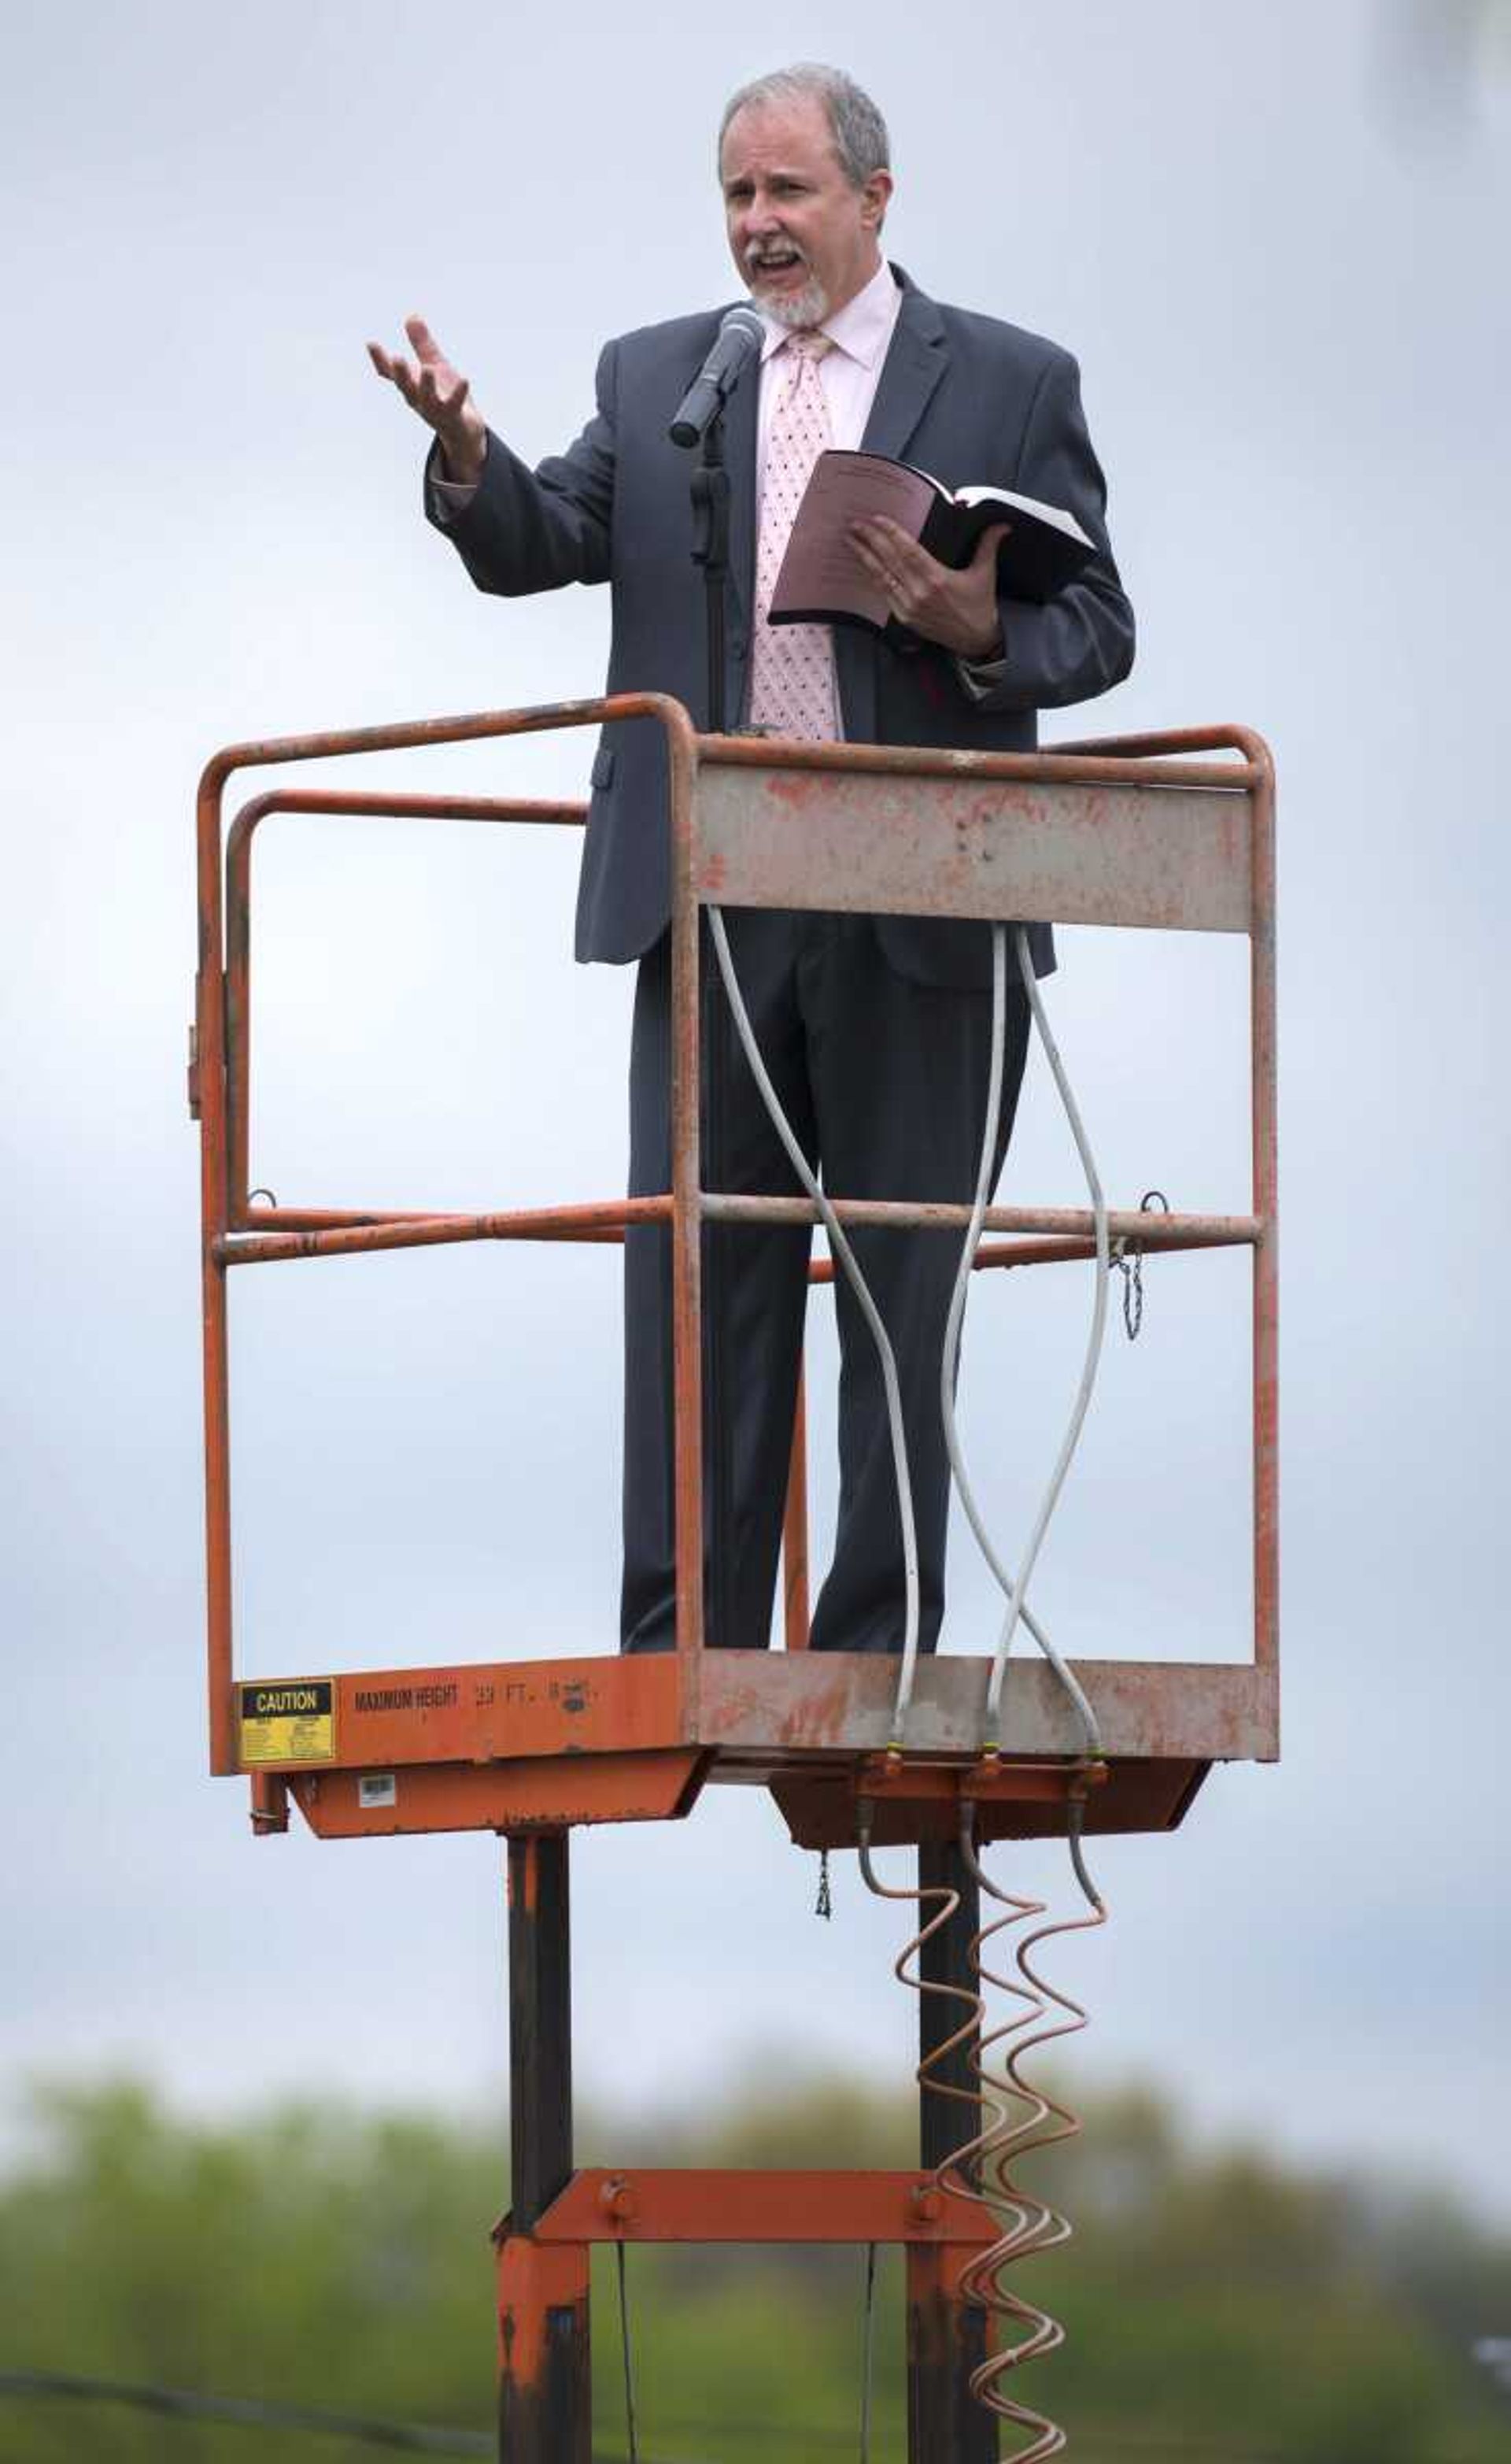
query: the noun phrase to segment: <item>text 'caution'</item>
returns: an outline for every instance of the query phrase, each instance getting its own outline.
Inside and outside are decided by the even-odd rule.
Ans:
[[[336,1728],[333,1682],[327,1679],[241,1684],[239,1688],[241,1760],[242,1767],[333,1760],[336,1752]]]

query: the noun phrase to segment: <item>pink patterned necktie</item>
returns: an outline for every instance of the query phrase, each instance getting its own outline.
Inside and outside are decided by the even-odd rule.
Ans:
[[[777,355],[783,362],[767,440],[759,517],[750,721],[786,737],[808,740],[837,738],[839,732],[831,630],[826,625],[771,626],[766,618],[799,506],[818,457],[833,441],[819,363],[833,345],[827,336],[801,330],[789,335]]]

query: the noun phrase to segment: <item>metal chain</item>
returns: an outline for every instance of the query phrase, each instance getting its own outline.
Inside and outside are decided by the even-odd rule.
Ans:
[[[628,2464],[639,2464],[638,2433],[634,2396],[631,2333],[628,2309],[625,2243],[621,2239],[616,2246],[619,2303],[624,2387]]]
[[[1142,1328],[1144,1312],[1143,1270],[1144,1251],[1137,1242],[1120,1238],[1113,1245],[1110,1265],[1124,1277],[1123,1312],[1126,1334],[1130,1343],[1137,1340]],[[1145,1192],[1140,1201],[1139,1212],[1170,1211],[1168,1198],[1156,1188]]]
[[[1126,1336],[1130,1343],[1136,1341],[1142,1329],[1144,1300],[1142,1277],[1143,1255],[1139,1248],[1120,1241],[1113,1255],[1112,1265],[1122,1273],[1124,1281],[1122,1303]]]
[[[829,1852],[825,1849],[821,1852],[821,1863],[819,1886],[815,1911],[817,1917],[825,1921],[832,1921],[832,1898],[830,1884]]]

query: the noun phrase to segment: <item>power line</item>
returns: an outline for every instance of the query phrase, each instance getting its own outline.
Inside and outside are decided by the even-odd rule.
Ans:
[[[389,2423],[306,2408],[44,2371],[0,2372],[0,2396],[109,2403],[182,2419],[207,2419],[248,2428],[293,2430],[316,2436],[334,2436],[411,2453],[495,2457],[497,2441],[488,2433],[418,2425]]]
[[[316,2437],[337,2437],[408,2453],[497,2458],[497,2438],[491,2432],[381,2421],[314,2409],[49,2371],[0,2371],[0,2397],[118,2404],[171,2418],[213,2420],[236,2427],[287,2430]],[[1185,2457],[1193,2464],[1287,2464],[1281,2451],[1160,2432],[1083,2431],[1078,2433],[1091,2464],[1101,2455]],[[799,2435],[789,2424],[697,2422],[664,2425],[664,2435],[716,2435],[720,2440],[769,2437],[796,2445]],[[801,2449],[853,2453],[852,2433],[839,2431],[801,2434]],[[599,2451],[595,2464],[628,2464],[621,2451]],[[1469,2456],[1444,2456],[1440,2464],[1473,2464]],[[683,2453],[675,2464],[702,2464],[702,2459]],[[657,2459],[642,2455],[641,2464],[657,2464]]]
[[[115,2404],[180,2420],[213,2420],[235,2427],[292,2431],[315,2437],[335,2437],[409,2453],[497,2458],[497,2437],[491,2432],[380,2421],[310,2408],[48,2371],[0,2371],[0,2397]],[[619,2453],[600,2453],[596,2464],[627,2464]],[[699,2459],[684,2455],[677,2464],[699,2464]],[[639,2464],[656,2464],[656,2459],[643,2456]]]

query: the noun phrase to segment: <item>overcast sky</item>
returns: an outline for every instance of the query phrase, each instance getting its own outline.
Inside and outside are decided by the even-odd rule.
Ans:
[[[133,2064],[204,2108],[300,2085],[477,2106],[504,2071],[499,1851],[487,1837],[348,1847],[249,1838],[243,1787],[204,1777],[196,1148],[181,1091],[193,958],[192,788],[203,758],[227,740],[593,693],[606,642],[602,595],[488,603],[420,518],[418,430],[361,351],[422,307],[511,441],[536,457],[580,425],[604,335],[731,297],[712,155],[724,93],[798,53],[841,59],[876,93],[894,135],[893,254],[928,291],[1051,334],[1076,349],[1142,643],[1131,681],[1059,732],[1246,719],[1271,738],[1281,776],[1285,1761],[1215,1772],[1181,1832],[1099,1850],[1114,1923],[1064,1969],[1092,2011],[1082,2074],[1172,2081],[1204,2123],[1319,2156],[1431,2170],[1508,2213],[1505,1551],[1504,699],[1510,67],[1494,6],[1000,0],[928,21],[914,6],[777,5],[753,36],[716,13],[345,4],[46,9],[10,0],[0,136],[9,320],[4,456],[6,1463],[0,1511],[7,1689],[0,2085]],[[618,1289],[605,1252],[479,1248],[242,1274],[233,1287],[240,1665],[257,1674],[612,1648],[616,1586]],[[570,965],[572,851],[482,833],[277,823],[258,842],[256,1179],[289,1202],[447,1204],[612,1195],[622,1184],[626,976]],[[842,1866],[832,1928],[812,1922],[813,1873],[760,1795],[710,1795],[690,1825],[587,1835],[576,1853],[580,2079],[628,2110],[722,2086],[747,2061],[839,2062],[903,2079],[914,2013],[888,1974],[898,1925]],[[1062,1648],[1093,1656],[1242,1657],[1248,1603],[1243,1261],[1157,1264],[1139,1346],[1120,1335],[1035,1598]],[[1053,1011],[1115,1201],[1155,1183],[1193,1209],[1246,1205],[1240,950],[1069,935]],[[1075,1377],[1087,1292],[1069,1270],[977,1290],[965,1388],[967,1441],[1009,1547],[1034,1507]],[[380,766],[383,781],[580,793],[581,739]],[[1075,1202],[1075,1160],[1036,1071],[1006,1194]],[[989,1648],[993,1595],[959,1543],[948,1643]],[[831,1513],[828,1301],[813,1339],[819,1528]]]

